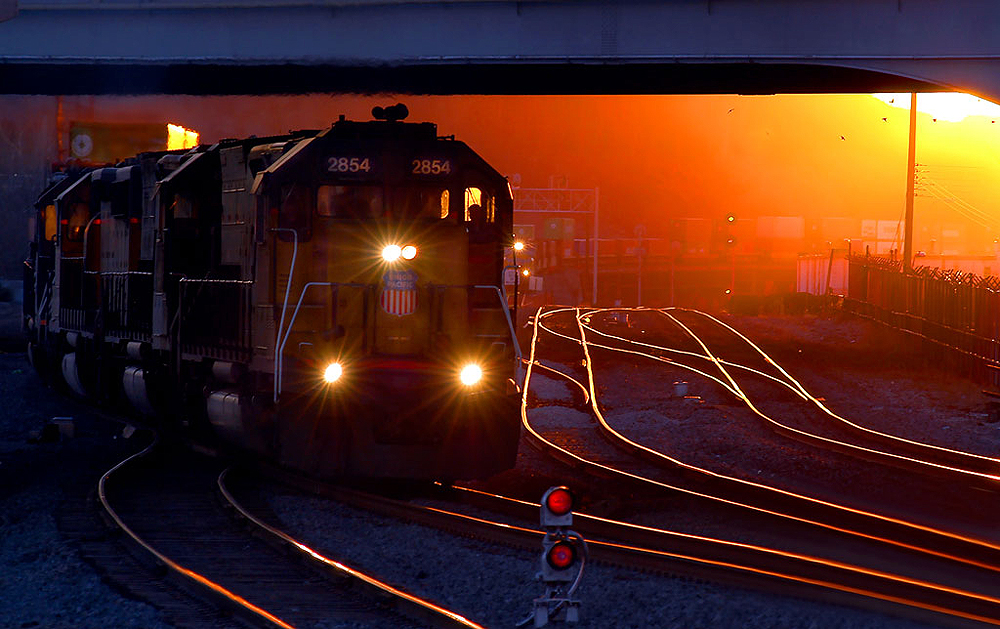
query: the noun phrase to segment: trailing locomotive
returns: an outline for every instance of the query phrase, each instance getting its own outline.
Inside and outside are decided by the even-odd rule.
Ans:
[[[30,360],[42,375],[82,396],[107,404],[125,402],[143,414],[205,430],[220,441],[272,457],[283,464],[318,475],[449,479],[483,477],[513,466],[519,438],[520,355],[502,282],[505,248],[511,245],[513,205],[507,180],[467,146],[451,137],[439,137],[434,123],[404,123],[404,106],[373,110],[378,120],[360,122],[341,119],[326,130],[293,132],[284,136],[227,140],[190,150],[141,154],[112,168],[98,168],[53,184],[37,201],[36,233],[27,263],[24,308]]]

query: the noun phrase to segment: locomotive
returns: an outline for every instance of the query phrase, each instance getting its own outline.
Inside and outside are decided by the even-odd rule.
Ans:
[[[102,404],[127,405],[136,412],[314,475],[454,480],[485,477],[514,465],[520,433],[519,398],[524,371],[503,280],[505,253],[512,243],[513,201],[507,180],[463,142],[438,135],[435,123],[405,123],[405,105],[374,109],[374,121],[339,120],[325,130],[297,131],[281,136],[226,140],[188,150],[143,153],[110,167],[96,168],[55,182],[37,199],[34,237],[26,264],[24,317],[29,359],[39,373],[57,386]]]

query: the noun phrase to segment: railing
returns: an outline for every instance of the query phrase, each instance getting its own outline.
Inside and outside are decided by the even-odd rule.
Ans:
[[[102,272],[94,275],[99,275],[103,326],[105,334],[126,338],[148,337],[151,332],[153,280],[150,272],[126,271],[124,272]],[[85,272],[88,276],[92,272]]]
[[[996,385],[1000,385],[1000,278],[983,277],[968,273],[921,267],[904,273],[900,261],[859,255],[850,257],[850,279],[845,309],[897,328],[937,346],[951,350],[973,376]]]
[[[278,334],[278,342],[276,346],[276,354],[273,399],[276,403],[282,390],[284,358],[284,350],[302,306],[306,293],[313,287],[329,287],[333,290],[332,303],[338,304],[338,292],[341,287],[364,289],[362,327],[365,337],[363,346],[367,347],[368,341],[368,312],[373,299],[369,297],[374,293],[374,285],[369,284],[322,282],[308,282],[302,288],[294,310],[285,328],[279,325]],[[282,314],[282,322],[284,321],[288,295],[286,289],[285,304]],[[291,274],[288,281],[288,287],[291,283]]]
[[[236,280],[192,279],[179,279],[178,322],[178,345],[182,352],[200,354],[226,360],[246,360],[252,352],[252,281]]]

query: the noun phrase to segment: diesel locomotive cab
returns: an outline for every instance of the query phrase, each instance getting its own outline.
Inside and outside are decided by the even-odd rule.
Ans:
[[[512,199],[505,179],[462,142],[437,136],[436,125],[403,123],[398,105],[371,123],[341,120],[324,131],[304,130],[278,136],[226,140],[189,150],[143,153],[114,166],[74,174],[55,184],[38,199],[35,237],[26,269],[24,320],[31,358],[39,372],[60,388],[101,403],[125,405],[196,435],[265,455],[300,470],[326,476],[345,475],[443,479],[480,478],[514,466],[519,437],[519,353],[502,283],[503,257],[512,229]]]
[[[512,201],[506,180],[461,142],[437,137],[435,125],[391,122],[340,122],[327,131],[301,143],[255,177],[254,189],[274,223],[273,294],[279,325],[274,391],[280,403],[279,436],[283,458],[304,461],[317,472],[370,475],[443,477],[480,476],[513,466],[518,432],[514,337],[502,284],[504,245],[512,229]],[[343,445],[341,457],[327,457],[323,444]]]

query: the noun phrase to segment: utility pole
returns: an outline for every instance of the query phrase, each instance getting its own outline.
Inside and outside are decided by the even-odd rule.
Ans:
[[[913,218],[915,175],[916,116],[917,112],[916,105],[917,94],[911,91],[910,100],[909,131],[907,166],[907,185],[904,224],[903,255],[903,268],[907,271],[912,270],[913,236]]]

